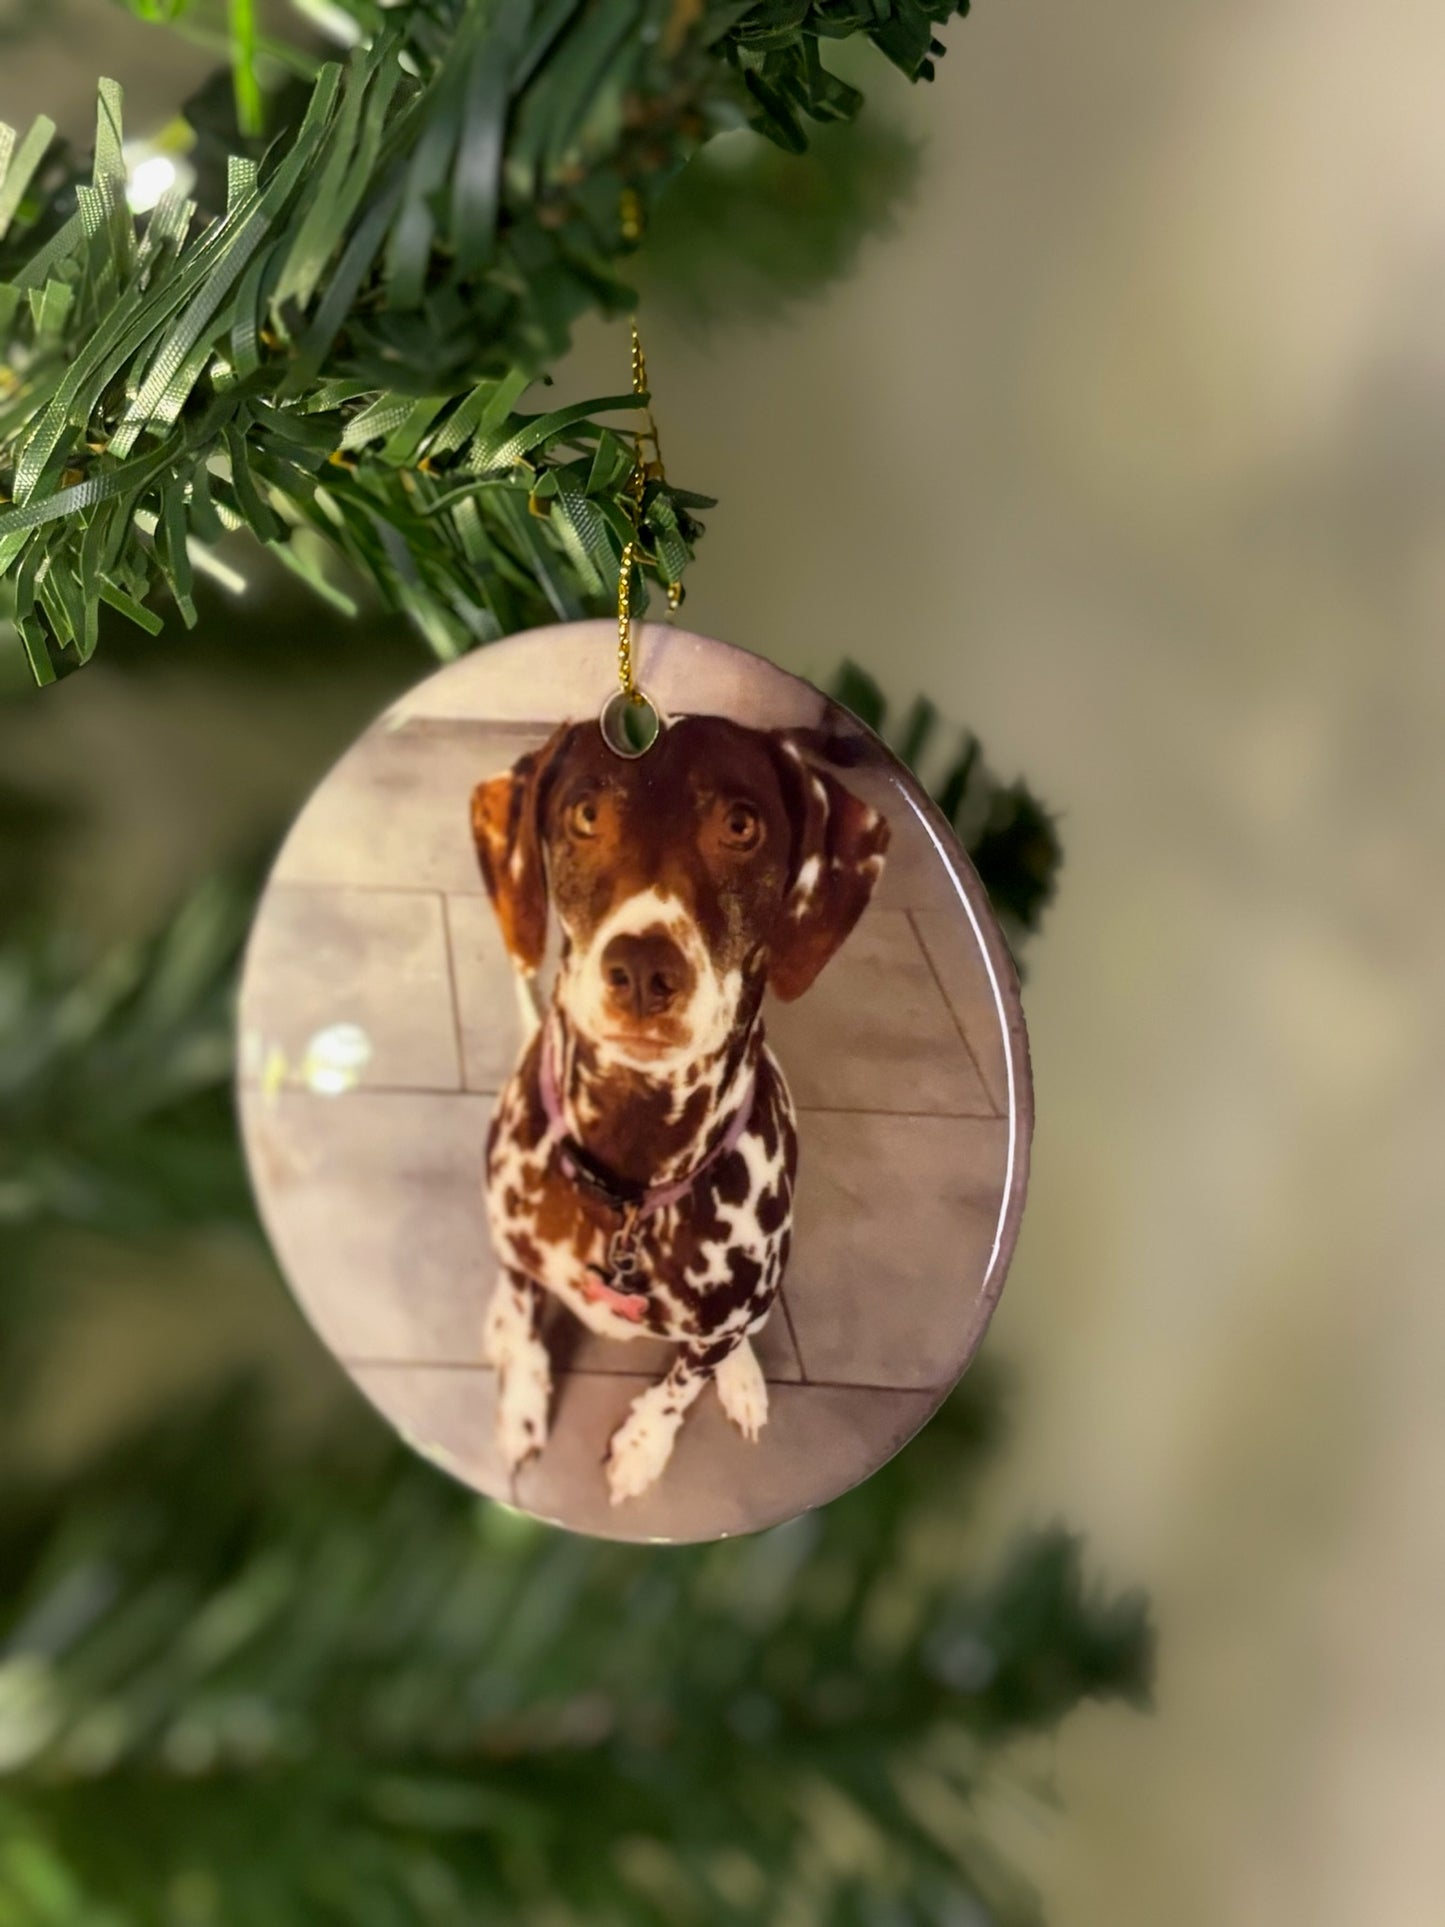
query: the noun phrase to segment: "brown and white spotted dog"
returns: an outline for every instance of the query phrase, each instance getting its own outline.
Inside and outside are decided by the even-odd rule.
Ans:
[[[767,1390],[749,1339],[768,1318],[788,1259],[797,1146],[793,1107],[781,1070],[765,1043],[761,1011],[765,987],[785,1002],[803,995],[858,921],[881,874],[889,833],[885,820],[812,759],[798,733],[757,731],[714,716],[675,720],[640,759],[614,755],[596,724],[561,725],[544,747],[474,790],[471,818],[484,879],[509,951],[529,990],[544,957],[549,899],[561,925],[562,955],[549,1001],[499,1099],[487,1144],[488,1218],[502,1269],[486,1318],[483,1355],[498,1371],[501,1450],[514,1469],[546,1443],[551,1369],[540,1327],[544,1292],[555,1293],[585,1325],[608,1338],[660,1337],[679,1346],[671,1371],[637,1398],[609,1444],[606,1473],[613,1503],[644,1492],[664,1468],[683,1415],[711,1378],[727,1415],[751,1440],[767,1419]]]

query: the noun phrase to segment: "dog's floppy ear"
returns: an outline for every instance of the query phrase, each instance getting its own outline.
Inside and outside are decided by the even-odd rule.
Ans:
[[[789,889],[778,916],[770,948],[769,985],[780,1001],[791,1001],[804,993],[851,932],[868,903],[882,871],[890,834],[886,819],[850,791],[834,776],[806,761],[798,744],[788,733],[774,737],[775,754],[794,833]]]
[[[508,950],[518,968],[530,974],[539,968],[545,947],[547,920],[547,885],[542,840],[542,813],[548,781],[571,735],[573,727],[563,723],[540,749],[522,756],[510,770],[477,785],[471,797],[471,821],[481,872]]]

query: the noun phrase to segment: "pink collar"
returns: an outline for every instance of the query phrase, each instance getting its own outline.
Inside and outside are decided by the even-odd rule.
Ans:
[[[683,1178],[665,1184],[646,1186],[629,1181],[610,1171],[568,1132],[557,1074],[552,1024],[548,1020],[543,1027],[539,1067],[539,1086],[550,1137],[558,1142],[562,1167],[568,1176],[603,1198],[615,1210],[646,1216],[678,1203],[710,1167],[737,1147],[749,1123],[756,1091],[756,1074],[751,1075],[745,1095],[723,1135],[693,1171]]]

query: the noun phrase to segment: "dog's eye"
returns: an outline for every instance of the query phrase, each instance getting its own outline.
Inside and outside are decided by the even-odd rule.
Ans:
[[[726,848],[745,853],[756,849],[762,838],[762,822],[758,811],[749,803],[738,801],[728,805],[722,820],[722,840]]]
[[[595,797],[585,796],[574,802],[567,812],[567,827],[574,836],[580,839],[589,839],[597,834],[599,822],[599,810]]]

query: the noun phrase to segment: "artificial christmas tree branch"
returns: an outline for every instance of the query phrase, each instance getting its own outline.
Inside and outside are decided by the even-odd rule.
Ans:
[[[15,1481],[0,1527],[0,1624],[7,1650],[7,1752],[0,1769],[0,1919],[54,1926],[475,1927],[478,1922],[676,1927],[678,1923],[1035,1923],[1037,1907],[987,1847],[976,1803],[1010,1773],[1004,1748],[1088,1698],[1141,1697],[1151,1638],[1138,1596],[1102,1597],[1084,1581],[1077,1544],[1057,1530],[1031,1537],[983,1584],[952,1554],[918,1566],[907,1543],[931,1517],[957,1516],[1000,1429],[993,1386],[974,1376],[908,1452],[834,1506],[753,1540],[682,1549],[586,1544],[476,1500],[364,1423],[360,1413],[299,1460],[275,1453],[251,1397],[222,1397],[147,1426],[64,1480]]]
[[[805,122],[847,119],[860,96],[825,67],[820,42],[862,34],[913,78],[931,75],[935,25],[959,9],[954,0],[761,0],[415,0],[394,8],[348,0],[361,41],[346,64],[323,63],[304,107],[262,156],[229,154],[224,202],[207,221],[174,189],[139,224],[127,208],[119,89],[102,81],[90,179],[51,157],[51,123],[0,139],[0,494],[0,574],[13,582],[13,618],[38,681],[91,657],[102,603],[154,630],[159,588],[193,621],[192,572],[226,528],[243,526],[325,593],[345,598],[329,566],[340,555],[445,656],[529,624],[599,611],[608,602],[626,535],[635,436],[597,420],[633,397],[525,416],[515,404],[564,349],[579,314],[628,306],[626,194],[648,209],[672,174],[712,132],[751,123],[785,148],[803,147]],[[705,499],[651,480],[642,506],[636,608],[645,606],[645,576],[676,585],[690,556]]]

